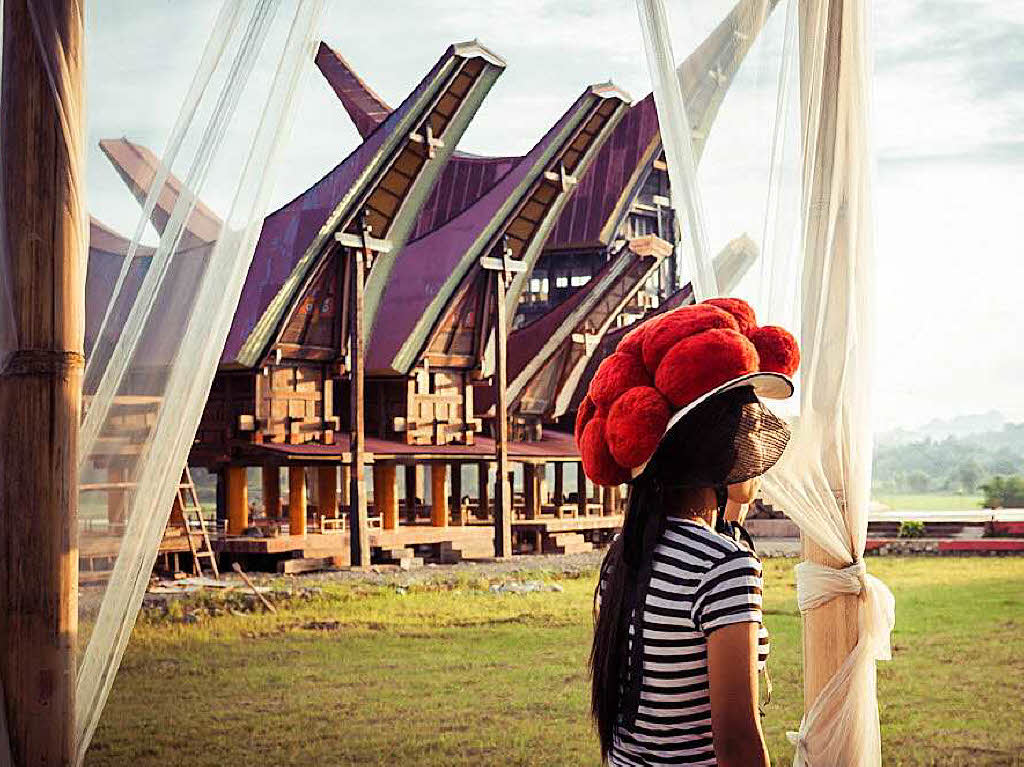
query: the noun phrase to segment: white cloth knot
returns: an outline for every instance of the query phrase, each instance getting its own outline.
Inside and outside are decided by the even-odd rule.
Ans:
[[[867,575],[864,560],[860,559],[843,568],[834,568],[808,561],[795,566],[798,606],[802,613],[826,603],[835,597],[844,594],[861,594],[865,588]]]

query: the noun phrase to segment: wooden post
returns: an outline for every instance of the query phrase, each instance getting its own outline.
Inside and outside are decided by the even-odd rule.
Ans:
[[[337,467],[333,466],[321,466],[316,468],[317,484],[317,501],[320,518],[338,518]]]
[[[489,472],[490,466],[488,462],[481,461],[477,463],[478,477],[478,508],[477,515],[478,519],[484,520],[488,519],[490,514],[489,491]]]
[[[414,464],[404,466],[405,486],[406,523],[412,525],[416,524],[416,517],[418,498],[422,497],[422,481],[418,466]]]
[[[541,495],[541,485],[538,475],[538,465],[531,463],[523,463],[524,486],[525,517],[528,519],[539,519],[542,502]]]
[[[34,3],[43,30],[33,29],[27,0],[7,0],[3,6],[3,50],[0,121],[0,185],[6,231],[6,286],[9,290],[11,315],[0,317],[0,330],[11,330],[11,356],[0,361],[0,642],[0,669],[14,765],[70,765],[75,757],[74,720],[78,594],[78,441],[82,385],[86,243],[82,53],[84,34],[84,3],[67,0]],[[62,55],[52,85],[43,62],[49,54],[56,69],[58,49]],[[61,126],[62,114],[72,134],[67,140]],[[54,88],[63,103],[55,103]]]
[[[398,511],[398,505],[396,489],[396,465],[392,462],[378,462],[373,465],[374,499],[375,510],[382,520],[382,528],[386,530],[394,530],[399,528]]]
[[[582,462],[576,462],[578,516],[583,517],[587,516],[589,512],[588,505],[588,481],[583,466]]]
[[[352,288],[349,305],[350,383],[350,409],[351,419],[350,448],[352,459],[349,514],[351,565],[366,568],[370,566],[370,552],[365,485],[364,481],[366,456],[364,423],[365,418],[364,379],[364,330],[363,313],[365,271],[374,254],[366,244],[370,235],[369,227],[364,223],[362,227],[364,247],[350,249],[352,281]]]
[[[494,517],[495,523],[495,556],[501,558],[512,556],[511,523],[512,512],[511,503],[511,488],[507,481],[509,466],[508,455],[507,380],[507,327],[505,303],[506,273],[494,270],[493,277],[494,282],[495,372],[496,409],[496,476]],[[504,254],[507,263],[508,251],[506,246]]]
[[[556,508],[556,516],[562,518],[561,506],[564,501],[564,466],[563,462],[559,461],[554,463],[554,485],[553,502]]]
[[[351,467],[344,463],[340,468],[340,505],[347,508],[350,504]]]
[[[303,467],[293,466],[288,466],[289,490],[289,534],[295,536],[306,536],[306,531],[307,506],[305,473]]]
[[[601,488],[601,492],[602,512],[604,516],[610,516],[614,514],[614,492],[615,488],[606,486]]]
[[[225,469],[226,498],[228,519],[227,528],[228,535],[240,535],[249,525],[246,467],[230,466]]]
[[[270,519],[279,519],[281,515],[280,470],[277,465],[262,465],[262,485],[263,503],[266,517]]]
[[[435,527],[446,527],[448,523],[447,465],[443,463],[431,463],[431,524]]]
[[[462,465],[454,462],[451,466],[451,476],[450,481],[451,487],[452,509],[452,524],[456,526],[462,526],[466,524],[463,510],[462,497]]]

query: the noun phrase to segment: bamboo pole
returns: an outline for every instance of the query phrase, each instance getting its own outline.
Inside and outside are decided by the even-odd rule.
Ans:
[[[839,77],[843,11],[843,0],[799,0],[799,16],[801,51],[801,113],[805,128],[812,108],[817,110],[817,134],[809,138],[815,143],[812,147],[804,147],[806,165],[806,152],[814,152],[813,175],[804,191],[807,200],[828,199],[832,193],[839,110]],[[858,637],[858,595],[843,595],[803,614],[804,700],[805,710],[811,707],[822,689],[855,647]],[[804,246],[808,258],[828,246],[830,238],[841,239],[841,235],[829,232],[828,216],[818,215],[816,209],[805,203],[809,215]],[[802,534],[802,552],[805,560],[833,567],[844,566]],[[815,44],[824,46],[824,64],[818,72],[814,68],[814,55],[808,55]],[[826,14],[825,39],[821,40],[815,20],[820,13]],[[826,466],[827,474],[833,477],[833,487],[839,486],[836,477],[842,467]],[[809,94],[820,86],[820,104],[813,104]],[[818,396],[843,396],[840,391],[822,392]],[[819,86],[814,84],[811,79],[819,75],[825,81]],[[804,338],[812,338],[814,330],[807,327]],[[818,299],[805,296],[805,305]],[[814,321],[810,315],[805,315],[804,323]],[[849,226],[844,216],[839,225]]]
[[[11,316],[0,317],[0,323],[14,322],[13,354],[0,362],[0,643],[0,671],[13,765],[71,765],[75,754],[74,731],[78,572],[77,538],[78,480],[77,455],[81,400],[84,323],[85,208],[83,167],[82,60],[84,9],[76,0],[31,0],[31,10],[43,32],[41,39],[34,33],[29,0],[6,0],[3,5],[3,79],[0,88],[0,196],[7,262],[1,266],[11,301]],[[43,62],[47,60],[64,66],[49,77]]]

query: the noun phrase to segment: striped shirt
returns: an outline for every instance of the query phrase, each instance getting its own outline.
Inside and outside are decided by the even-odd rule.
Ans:
[[[634,726],[630,730],[620,723],[608,759],[609,765],[630,767],[662,765],[717,765],[713,747],[707,654],[707,636],[718,627],[747,621],[762,624],[762,574],[760,561],[745,545],[717,533],[700,522],[669,517],[665,533],[653,552],[652,574],[643,614],[643,676],[639,706]],[[758,668],[763,670],[769,649],[767,631],[760,624]],[[630,647],[635,638],[630,624]]]

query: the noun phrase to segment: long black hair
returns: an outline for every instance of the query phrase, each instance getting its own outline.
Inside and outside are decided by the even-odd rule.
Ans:
[[[714,488],[720,517],[726,502],[726,486],[760,475],[779,458],[788,438],[788,428],[760,403],[750,387],[732,390],[711,398],[686,415],[664,438],[643,473],[630,483],[626,515],[621,535],[614,540],[604,559],[594,597],[595,625],[590,661],[592,681],[591,712],[600,738],[602,757],[607,759],[618,724],[631,726],[636,716],[642,684],[642,654],[639,640],[629,649],[630,625],[636,638],[643,637],[643,610],[653,564],[653,552],[664,532],[668,514],[682,506],[686,496],[702,488]]]

